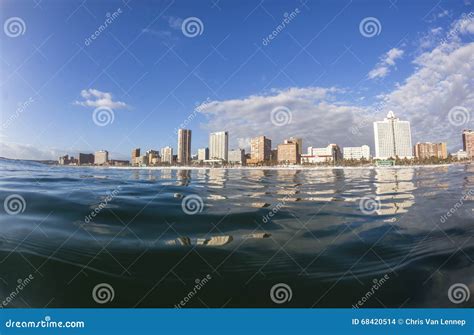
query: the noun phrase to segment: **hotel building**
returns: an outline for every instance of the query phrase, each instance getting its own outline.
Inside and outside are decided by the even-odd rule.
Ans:
[[[210,134],[209,141],[209,159],[214,160],[219,160],[228,161],[228,131],[222,131],[220,132],[214,132]]]
[[[271,161],[271,140],[263,136],[259,136],[251,139],[251,158],[248,163],[251,164],[256,164]]]
[[[179,129],[178,132],[178,145],[177,162],[180,164],[187,165],[190,163],[191,159],[191,130],[185,129]]]
[[[426,142],[422,143],[418,142],[414,147],[414,153],[416,158],[423,159],[428,159],[432,157],[443,159],[446,159],[448,155],[447,152],[447,145],[445,142],[437,143]]]
[[[197,156],[198,161],[202,162],[209,159],[209,149],[207,148],[201,148],[199,149],[198,150],[198,158]]]
[[[383,121],[378,121],[374,122],[375,152],[376,159],[386,159],[399,157],[400,158],[413,158],[410,123],[407,121],[400,121],[394,114],[391,110]]]
[[[344,147],[343,150],[343,158],[347,160],[352,160],[350,159],[357,160],[361,160],[362,158],[366,159],[370,159],[370,147],[367,145],[363,145],[359,147]]]
[[[279,144],[277,147],[277,160],[279,163],[294,164],[300,164],[300,155],[299,151],[300,151],[299,143],[296,141],[301,139],[291,139],[289,140],[285,140],[283,144]]]
[[[470,159],[474,158],[474,131],[469,129],[470,130],[464,130],[462,134],[463,148],[463,149],[467,154]]]
[[[138,162],[137,163],[137,158],[140,157],[140,148],[135,148],[137,149],[133,149],[131,153],[131,163],[132,165],[136,165]]]
[[[167,163],[171,165],[173,162],[173,149],[170,147],[168,146],[161,149],[161,162],[163,163]]]
[[[327,147],[321,148],[308,147],[307,154],[302,154],[301,159],[302,163],[308,163],[312,164],[317,163],[335,163],[339,161],[342,157],[342,153],[339,146],[336,144],[329,144]]]
[[[233,149],[235,150],[230,150],[228,153],[228,161],[229,163],[238,164],[244,165],[246,161],[245,156],[245,150],[243,149]]]
[[[97,165],[102,165],[107,164],[108,160],[109,160],[108,155],[109,154],[108,151],[104,150],[99,150],[101,151],[96,151],[94,157],[94,164]]]
[[[79,153],[78,158],[78,165],[90,165],[94,164],[94,154],[89,154]]]
[[[145,156],[147,157],[147,161],[149,165],[156,165],[160,163],[160,156],[158,151],[154,150],[147,150]]]

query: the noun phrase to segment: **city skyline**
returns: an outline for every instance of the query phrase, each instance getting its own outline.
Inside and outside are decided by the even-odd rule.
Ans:
[[[3,21],[11,17],[22,18],[25,32],[15,37],[2,34],[2,109],[1,155],[10,158],[54,159],[69,152],[92,152],[105,147],[114,159],[129,159],[131,147],[160,148],[169,145],[178,153],[174,129],[182,128],[193,129],[193,154],[207,143],[209,132],[230,130],[229,148],[248,148],[252,134],[263,133],[275,143],[282,143],[286,135],[304,138],[306,142],[318,147],[328,146],[327,139],[344,147],[367,145],[374,149],[373,137],[368,128],[390,110],[412,123],[412,141],[447,142],[449,151],[454,152],[462,148],[457,136],[462,129],[473,128],[471,117],[474,101],[471,79],[474,75],[473,12],[464,0],[434,6],[428,2],[412,7],[409,1],[400,1],[394,6],[382,2],[373,5],[370,16],[350,1],[335,2],[320,8],[315,4],[297,2],[293,5],[283,3],[245,4],[239,6],[222,0],[218,8],[190,4],[184,11],[179,1],[147,10],[120,2],[107,4],[87,3],[81,8],[68,3],[35,8],[32,4],[7,1],[1,4]],[[190,37],[183,33],[182,24],[187,17],[197,17],[202,24],[200,34]],[[362,23],[366,18],[375,18],[376,30],[372,36],[363,30]],[[47,10],[63,19],[48,23],[35,13]],[[292,17],[283,30],[278,28],[286,12]],[[100,29],[105,17],[110,21],[104,30]],[[233,52],[235,45],[239,45],[241,53]]]

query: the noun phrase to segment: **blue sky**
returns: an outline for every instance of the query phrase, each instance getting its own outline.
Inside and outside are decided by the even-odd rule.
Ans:
[[[0,101],[2,124],[0,156],[37,159],[54,158],[60,153],[106,149],[116,158],[128,158],[131,148],[156,149],[167,145],[176,146],[175,129],[186,120],[188,128],[193,129],[192,152],[207,145],[209,131],[229,130],[231,147],[246,147],[250,137],[262,134],[271,138],[274,146],[288,136],[303,136],[305,147],[337,143],[342,146],[373,145],[372,121],[381,118],[391,109],[399,116],[412,122],[413,141],[447,141],[451,152],[461,148],[461,129],[471,127],[474,102],[474,22],[469,15],[474,9],[470,0],[432,1],[379,0],[375,1],[223,1],[113,1],[5,0],[0,5],[3,30],[0,39],[1,96]],[[99,127],[93,117],[95,108],[111,108],[114,121]],[[199,18],[197,36],[186,36],[182,21],[188,18]],[[271,111],[282,109],[291,116],[291,121],[276,126]],[[373,37],[359,25],[366,18],[376,26]],[[19,34],[7,27],[9,18],[21,18]],[[101,28],[108,16],[110,23],[87,44],[85,40]],[[273,40],[262,41],[273,32]],[[282,20],[291,16],[282,27]]]

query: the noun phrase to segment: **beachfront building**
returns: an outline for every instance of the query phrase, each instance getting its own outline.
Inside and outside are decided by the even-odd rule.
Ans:
[[[470,130],[464,130],[462,134],[463,147],[463,151],[465,151],[470,159],[474,158],[474,131],[469,129]]]
[[[353,160],[370,159],[370,147],[367,145],[363,145],[359,147],[344,147],[343,150],[343,159],[348,160]]]
[[[252,138],[250,144],[251,148],[251,159],[246,163],[253,164],[260,164],[265,162],[269,162],[271,159],[271,140],[263,136],[259,136],[255,138]]]
[[[438,143],[424,142],[422,143],[418,142],[414,147],[414,153],[416,158],[421,159],[428,159],[432,157],[442,159],[446,159],[448,155],[447,150],[447,144],[444,142]]]
[[[140,148],[136,148],[132,150],[131,155],[131,164],[133,165],[137,165],[138,163],[137,159],[140,155],[140,150],[141,152]]]
[[[178,132],[178,146],[177,161],[178,163],[183,165],[187,165],[190,163],[191,159],[191,130],[185,129],[179,129]]]
[[[301,157],[301,162],[304,163],[314,164],[321,163],[331,163],[333,164],[337,162],[342,159],[342,153],[340,147],[336,144],[330,144],[326,147],[320,148],[308,147],[307,154],[303,154]]]
[[[245,156],[245,150],[243,149],[232,149],[234,150],[229,150],[228,155],[228,162],[234,164],[246,165],[245,164],[246,161]]]
[[[209,160],[221,160],[227,162],[228,160],[228,131],[221,131],[219,132],[214,132],[210,134],[209,141]]]
[[[78,165],[90,165],[94,164],[94,154],[89,154],[79,153],[78,156]]]
[[[160,155],[158,151],[149,149],[151,150],[146,151],[146,153],[148,165],[158,165],[160,162]]]
[[[161,163],[172,164],[173,162],[173,150],[171,147],[167,146],[168,147],[161,148],[160,153],[161,151]]]
[[[291,164],[299,164],[301,156],[299,152],[299,145],[297,139],[288,139],[290,140],[285,140],[283,144],[279,144],[277,147],[277,159],[278,163]]]
[[[402,121],[395,117],[394,113],[391,110],[383,121],[378,121],[374,122],[375,152],[376,159],[403,158],[413,158],[411,134],[410,124],[409,121]]]
[[[301,156],[303,148],[303,139],[298,137],[294,137],[292,136],[288,139],[293,143],[297,143],[298,145],[298,154]]]
[[[96,151],[94,155],[94,164],[97,165],[106,165],[109,159],[109,155],[108,151],[104,150],[99,150],[101,151]]]
[[[200,148],[199,150],[198,148],[198,152],[197,159],[198,161],[202,162],[209,159],[209,149],[207,148]]]
[[[464,160],[469,158],[469,157],[466,151],[462,150],[460,150],[458,151],[452,155],[453,157],[454,158],[458,160]]]

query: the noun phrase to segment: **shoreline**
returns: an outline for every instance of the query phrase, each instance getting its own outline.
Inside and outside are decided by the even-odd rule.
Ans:
[[[252,167],[254,166],[231,167],[207,167],[185,166],[146,166],[142,167],[134,166],[89,166],[55,165],[59,167],[88,168],[108,169],[129,170],[293,170],[291,171],[300,170],[354,170],[367,169],[371,170],[380,169],[406,169],[427,168],[448,167],[456,165],[467,165],[470,163],[448,163],[446,164],[416,165],[406,165],[384,166],[308,166],[264,166]]]

